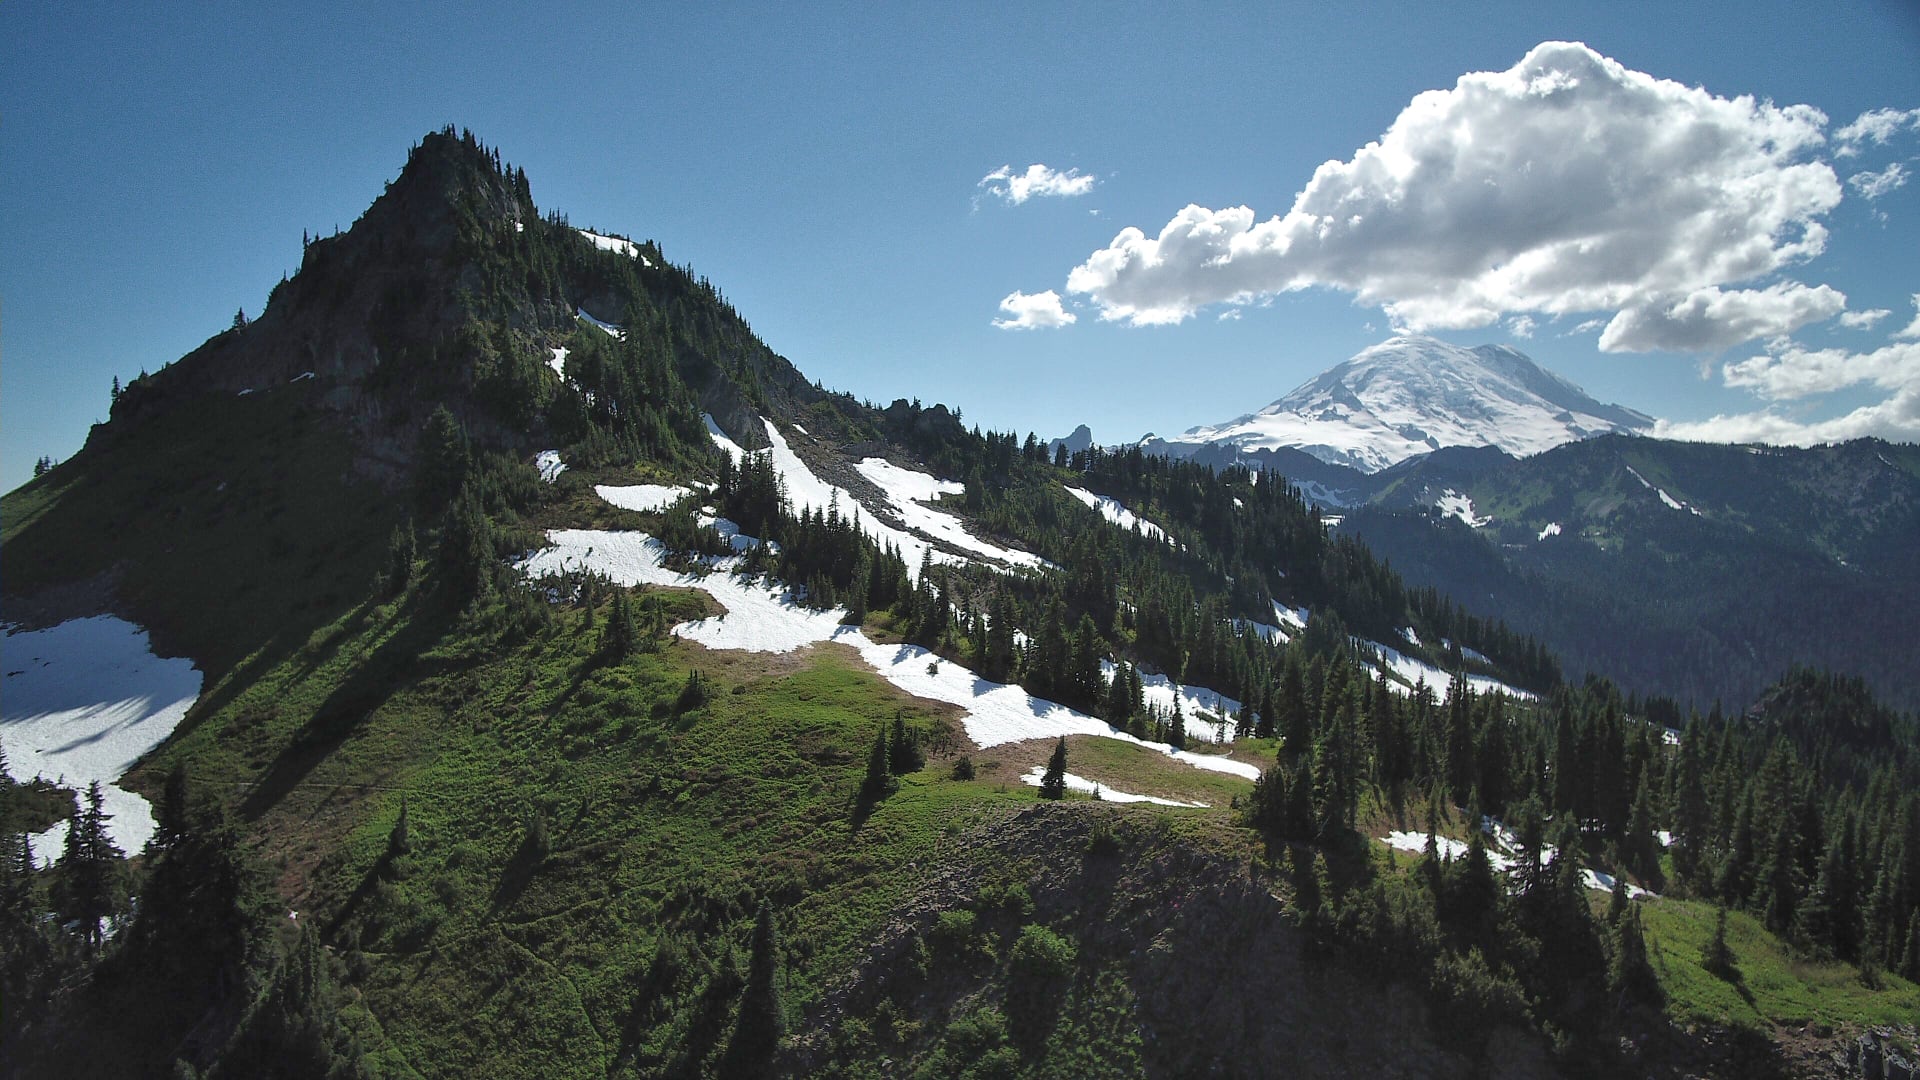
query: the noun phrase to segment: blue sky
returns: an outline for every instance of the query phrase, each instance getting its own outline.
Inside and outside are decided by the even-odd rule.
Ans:
[[[301,232],[347,227],[398,171],[410,143],[447,122],[470,128],[529,173],[537,203],[587,225],[649,239],[720,286],[770,344],[823,384],[883,403],[900,395],[950,403],[984,426],[1053,436],[1085,421],[1104,442],[1221,421],[1254,409],[1403,325],[1465,343],[1511,342],[1596,394],[1674,421],[1676,434],[1791,440],[1869,432],[1916,438],[1920,329],[1911,337],[1920,272],[1920,114],[1861,114],[1920,108],[1920,8],[1893,0],[1808,9],[1787,3],[1437,6],[1226,5],[1195,11],[1111,3],[962,12],[927,6],[496,5],[451,16],[395,5],[0,6],[0,315],[0,488],[22,483],[38,455],[69,456],[106,411],[108,382],[173,361],[263,299],[299,258]],[[981,180],[1006,165],[1024,180],[1037,163],[1082,192],[1012,200]],[[1004,330],[994,320],[1047,320],[1051,289],[1072,325]],[[1584,41],[1591,54],[1536,49],[1550,41]]]

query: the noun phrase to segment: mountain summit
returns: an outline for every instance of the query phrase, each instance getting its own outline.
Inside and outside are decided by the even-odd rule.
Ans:
[[[1294,447],[1322,461],[1372,473],[1411,457],[1449,446],[1493,446],[1520,457],[1569,442],[1607,433],[1644,431],[1653,418],[1621,406],[1600,403],[1565,379],[1546,370],[1515,348],[1493,345],[1466,348],[1424,336],[1398,336],[1366,349],[1314,378],[1262,410],[1219,425],[1198,427],[1156,442],[1153,448],[1183,458],[1208,445],[1250,450]]]

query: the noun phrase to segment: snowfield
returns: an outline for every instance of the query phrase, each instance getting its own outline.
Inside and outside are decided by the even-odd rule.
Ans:
[[[653,264],[641,252],[639,246],[626,239],[598,234],[584,229],[579,229],[578,232],[600,249],[613,251],[631,258],[638,258],[644,266],[651,268]]]
[[[641,484],[620,486],[606,485],[596,485],[595,492],[601,499],[617,507],[640,513],[658,512],[692,493],[692,488],[676,485]]]
[[[683,574],[665,567],[663,545],[642,533],[598,530],[554,530],[547,533],[551,546],[520,561],[516,567],[531,577],[584,569],[604,574],[618,584],[700,588],[728,609],[726,614],[676,626],[672,633],[710,648],[765,652],[788,652],[818,642],[840,642],[853,648],[881,677],[910,694],[963,707],[966,734],[981,748],[1022,740],[1079,734],[1116,738],[1160,752],[1200,768],[1256,779],[1261,771],[1255,765],[1220,756],[1173,750],[1170,746],[1138,739],[1096,718],[1031,695],[1021,687],[989,681],[918,646],[874,643],[855,627],[842,625],[845,610],[815,611],[796,602],[788,590],[727,573],[738,562],[730,557],[709,561],[715,571],[704,575]]]
[[[625,331],[622,327],[602,321],[578,308],[575,315],[597,327],[616,339],[623,339]]]
[[[1171,715],[1177,698],[1183,721],[1183,728],[1188,739],[1223,744],[1234,740],[1234,724],[1229,714],[1238,714],[1242,708],[1241,702],[1208,688],[1175,684],[1167,676],[1136,671],[1142,684],[1142,694],[1145,704],[1155,707],[1163,714]],[[1118,667],[1111,660],[1102,660],[1102,676],[1110,683]]]
[[[1108,496],[1098,495],[1086,490],[1063,484],[1068,494],[1100,514],[1106,520],[1125,529],[1136,530],[1149,537],[1171,543],[1162,527],[1140,517],[1118,501]]]
[[[138,854],[154,833],[155,821],[148,800],[115,786],[118,779],[174,730],[201,693],[202,675],[188,660],[159,658],[152,653],[145,630],[114,616],[95,616],[36,631],[10,630],[0,642],[0,663],[5,669],[4,694],[0,696],[0,745],[4,745],[12,775],[21,780],[39,776],[76,790],[83,799],[89,783],[101,782],[109,836],[125,854]],[[68,824],[62,822],[30,839],[35,859],[44,863],[61,857]]]
[[[1444,515],[1455,517],[1472,528],[1479,529],[1492,522],[1491,516],[1476,516],[1472,502],[1469,497],[1449,488],[1443,492],[1433,505]]]
[[[877,457],[865,459],[856,465],[856,470],[884,493],[890,506],[908,528],[935,540],[1011,565],[1038,569],[1048,564],[1031,553],[1004,548],[973,536],[957,516],[927,505],[945,494],[965,494],[965,485],[959,482],[938,479],[924,472],[903,468]]]
[[[1452,674],[1442,669],[1383,645],[1369,641],[1361,641],[1361,646],[1378,651],[1381,659],[1380,669],[1388,671],[1406,681],[1406,686],[1389,681],[1390,688],[1403,696],[1411,695],[1413,687],[1423,680],[1441,700],[1445,699],[1451,688]],[[1511,698],[1533,700],[1535,695],[1487,676],[1468,674],[1466,678],[1467,685],[1477,694],[1482,695],[1497,691]]]
[[[1195,802],[1184,802],[1156,797],[1132,794],[1098,784],[1069,772],[1063,775],[1067,789],[1088,794],[1092,794],[1103,800],[1118,803],[1147,803],[1169,807],[1204,808],[1209,804]],[[1022,783],[1039,788],[1045,772],[1045,766],[1033,766],[1021,779]]]

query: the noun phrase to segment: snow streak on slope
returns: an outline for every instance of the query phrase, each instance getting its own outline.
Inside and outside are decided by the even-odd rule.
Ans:
[[[1676,510],[1688,510],[1696,516],[1702,516],[1700,511],[1674,498],[1663,489],[1647,481],[1636,469],[1628,464],[1627,471],[1645,488],[1656,493],[1661,502],[1671,509]]]
[[[10,631],[0,642],[0,664],[6,671],[0,709],[0,744],[6,748],[10,771],[19,780],[39,775],[84,795],[90,782],[102,782],[108,834],[125,854],[137,854],[154,833],[155,823],[148,801],[114,784],[143,755],[167,738],[201,693],[202,677],[189,660],[156,658],[144,630],[114,616],[96,616],[37,631]],[[64,821],[31,839],[35,859],[44,862],[61,857],[67,826]]]
[[[1434,691],[1436,698],[1444,700],[1450,692],[1452,675],[1442,669],[1383,645],[1369,641],[1358,641],[1361,647],[1374,649],[1380,654],[1381,668],[1404,680],[1404,684],[1389,680],[1389,688],[1404,696],[1411,694],[1414,686],[1423,680]],[[1466,675],[1466,682],[1475,694],[1483,695],[1497,691],[1511,698],[1531,700],[1535,695],[1486,676]]]
[[[551,530],[547,536],[552,545],[517,564],[529,577],[581,569],[599,572],[621,585],[645,584],[696,588],[706,591],[728,609],[726,614],[674,627],[673,634],[711,648],[783,653],[817,642],[837,641],[855,648],[865,662],[889,682],[914,695],[961,706],[966,713],[963,723],[970,738],[982,748],[1020,740],[1078,734],[1118,738],[1203,768],[1256,780],[1259,767],[1220,756],[1198,754],[1135,738],[1091,716],[1033,696],[1017,686],[989,681],[918,646],[875,644],[855,627],[842,625],[844,610],[816,611],[797,604],[787,590],[737,577],[725,571],[738,563],[730,558],[710,561],[717,571],[703,576],[677,573],[663,565],[664,547],[643,533],[597,530]]]
[[[553,347],[550,349],[551,355],[549,365],[556,374],[564,378],[564,366],[566,358],[571,350],[565,347]]]
[[[1413,832],[1394,831],[1379,840],[1393,849],[1416,854],[1424,853],[1428,834]],[[1435,836],[1436,853],[1443,859],[1459,860],[1466,857],[1470,848],[1467,843],[1444,836]],[[1489,864],[1495,872],[1508,873],[1520,864],[1515,855],[1504,852],[1492,844],[1487,844],[1485,850]],[[1590,868],[1583,868],[1581,874],[1583,882],[1590,891],[1611,892],[1615,876]],[[1629,883],[1626,888],[1631,899],[1658,899],[1658,894]],[[1511,842],[1511,834],[1494,822],[1483,830],[1498,838]],[[1550,845],[1542,845],[1541,860],[1551,862],[1557,850]],[[1510,847],[1510,851],[1517,852],[1517,847]]]
[[[678,485],[641,484],[620,486],[596,485],[595,492],[603,500],[617,507],[640,513],[658,512],[692,493],[692,489]]]
[[[622,327],[600,320],[582,310],[577,310],[576,315],[617,339],[623,339],[625,331]]]
[[[862,506],[853,494],[816,476],[792,448],[773,421],[762,419],[770,445],[765,451],[781,479],[795,513],[810,507],[820,513],[836,506],[843,516],[853,516],[860,531],[876,540],[883,547],[894,547],[916,580],[923,558],[933,564],[966,565],[968,559],[937,548],[923,536],[889,526],[869,513],[860,513]],[[884,492],[906,522],[943,541],[1015,566],[1038,568],[1050,565],[1036,556],[995,546],[970,535],[955,516],[915,503],[914,495],[944,490],[965,490],[962,485],[881,462],[881,469],[862,464],[861,471]],[[738,461],[748,452],[727,437],[710,415],[705,417],[711,438]]]
[[[957,516],[926,505],[944,494],[964,494],[965,485],[955,481],[940,480],[924,472],[902,468],[878,457],[864,459],[855,468],[884,493],[889,505],[909,528],[931,538],[1010,565],[1040,569],[1049,564],[1033,554],[1004,548],[973,536]]]
[[[1250,449],[1293,446],[1327,462],[1375,472],[1401,460],[1447,446],[1496,446],[1516,456],[1538,453],[1566,442],[1614,431],[1636,431],[1651,427],[1652,419],[1629,409],[1597,402],[1571,383],[1541,368],[1515,349],[1490,345],[1467,349],[1424,336],[1399,336],[1367,349],[1304,384],[1261,411],[1221,425],[1197,427],[1165,440],[1176,455],[1182,446],[1224,443]]]
[[[1195,802],[1183,802],[1156,797],[1132,794],[1105,786],[1069,772],[1064,774],[1065,785],[1068,790],[1097,795],[1101,800],[1119,803],[1147,803],[1169,807],[1204,808],[1209,804]],[[1041,786],[1045,771],[1045,766],[1034,766],[1020,778],[1023,783],[1037,788]]]
[[[590,240],[595,246],[604,250],[613,251],[631,258],[638,258],[644,266],[651,268],[653,265],[640,250],[639,246],[626,239],[602,235],[583,229],[579,229],[580,234]]]
[[[543,482],[550,484],[556,482],[558,478],[567,468],[558,450],[543,450],[536,455],[535,465]]]
[[[1164,541],[1168,539],[1164,531],[1157,525],[1138,516],[1125,506],[1113,498],[1063,484],[1068,494],[1097,512],[1108,521],[1126,529],[1139,531],[1146,536]]]

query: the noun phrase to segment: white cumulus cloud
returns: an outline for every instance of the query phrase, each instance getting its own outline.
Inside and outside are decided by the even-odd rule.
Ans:
[[[1519,315],[1508,320],[1507,327],[1512,336],[1523,339],[1531,339],[1538,325],[1532,317],[1525,315]]]
[[[1802,421],[1769,409],[1745,414],[1717,415],[1705,421],[1684,422],[1658,421],[1651,433],[1656,438],[1723,443],[1756,442],[1806,446],[1872,436],[1898,441],[1920,441],[1920,387],[1908,386],[1880,402],[1867,405],[1825,421]]]
[[[1074,323],[1078,317],[1064,309],[1060,296],[1053,289],[1030,295],[1016,290],[1001,301],[999,307],[1006,317],[993,319],[993,326],[1003,329],[1029,329],[1056,328]]]
[[[1901,330],[1895,333],[1894,337],[1900,339],[1920,339],[1920,293],[1916,293],[1911,297],[1916,308],[1916,314],[1914,320]]]
[[[1858,173],[1848,178],[1848,185],[1870,202],[1904,185],[1910,177],[1908,170],[1898,161],[1877,172],[1871,171]]]
[[[977,186],[1001,197],[1010,204],[1018,205],[1033,197],[1071,197],[1085,194],[1091,190],[1097,180],[1094,176],[1080,174],[1076,168],[1058,172],[1043,164],[1034,163],[1023,172],[1015,172],[1011,166],[1003,166],[989,173],[978,182]]]
[[[1780,341],[1760,355],[1726,364],[1723,368],[1723,381],[1730,386],[1750,388],[1771,399],[1801,398],[1867,383],[1891,392],[1920,386],[1920,342],[1895,342],[1869,352],[1855,352],[1841,348],[1809,349],[1795,343]]]
[[[1837,318],[1841,325],[1849,329],[1870,329],[1883,319],[1890,315],[1891,311],[1887,309],[1871,309],[1867,310],[1844,312]]]
[[[1796,282],[1782,282],[1764,289],[1726,291],[1712,285],[1673,301],[1661,298],[1623,309],[1614,316],[1598,339],[1602,351],[1653,351],[1716,352],[1747,341],[1787,334],[1811,322],[1833,317],[1845,309],[1846,296],[1826,285],[1811,288]]]
[[[1856,156],[1863,143],[1885,144],[1904,127],[1920,130],[1920,108],[1905,110],[1881,108],[1864,112],[1852,122],[1836,130],[1834,136],[1837,146],[1836,155],[1842,157]]]
[[[1510,314],[1632,313],[1603,348],[1690,348],[1701,339],[1720,345],[1740,329],[1702,327],[1716,312],[1765,334],[1818,309],[1834,314],[1837,292],[1789,283],[1757,291],[1707,291],[1762,277],[1821,253],[1828,235],[1822,219],[1841,200],[1842,186],[1830,164],[1807,157],[1825,143],[1826,116],[1813,107],[1725,97],[1628,69],[1579,43],[1546,42],[1507,71],[1464,74],[1453,87],[1417,95],[1376,142],[1318,168],[1285,214],[1259,221],[1251,208],[1186,206],[1153,236],[1129,226],[1069,273],[1067,289],[1090,298],[1105,319],[1143,325],[1178,323],[1203,307],[1318,286],[1340,289],[1411,330],[1486,326]]]

